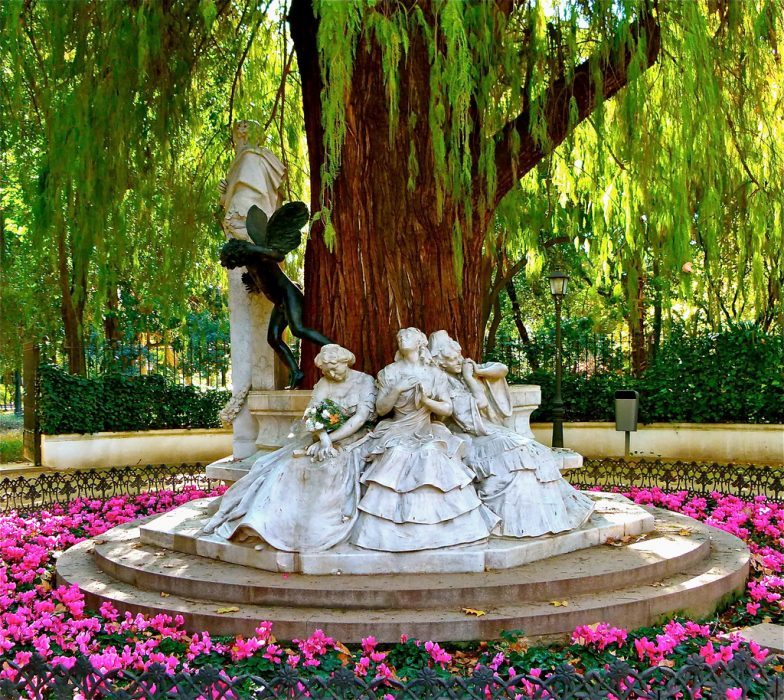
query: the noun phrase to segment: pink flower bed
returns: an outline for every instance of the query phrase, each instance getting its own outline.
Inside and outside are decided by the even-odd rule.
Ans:
[[[86,538],[95,537],[116,525],[165,511],[193,499],[213,495],[195,489],[183,493],[159,492],[100,500],[81,499],[32,514],[10,513],[0,516],[0,660],[24,665],[35,651],[52,664],[71,668],[78,657],[86,657],[94,668],[145,670],[152,664],[161,664],[170,672],[193,669],[208,664],[223,667],[229,675],[271,673],[286,665],[303,673],[327,674],[344,665],[363,678],[404,677],[425,666],[440,671],[470,671],[481,663],[505,678],[523,672],[537,676],[566,661],[580,670],[605,666],[620,657],[638,669],[654,666],[675,666],[689,654],[698,654],[710,664],[729,661],[741,647],[761,661],[768,651],[745,643],[731,631],[734,627],[763,620],[781,622],[784,608],[784,507],[760,496],[750,501],[715,493],[708,499],[650,489],[633,489],[627,494],[637,503],[662,506],[690,516],[743,538],[753,553],[754,571],[745,596],[720,618],[706,623],[675,619],[662,627],[631,631],[602,624],[577,627],[570,646],[530,647],[514,633],[497,642],[443,647],[436,642],[401,639],[401,643],[381,648],[371,635],[353,651],[319,631],[284,648],[274,637],[271,623],[261,621],[253,637],[213,638],[207,632],[187,634],[180,617],[119,614],[109,603],[97,611],[89,611],[78,588],[53,587],[54,562],[60,552]],[[18,673],[9,664],[1,664],[0,678],[14,679]]]

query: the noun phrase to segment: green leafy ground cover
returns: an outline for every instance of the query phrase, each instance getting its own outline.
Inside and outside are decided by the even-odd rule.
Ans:
[[[11,413],[0,413],[0,464],[14,462],[23,461],[22,417]]]

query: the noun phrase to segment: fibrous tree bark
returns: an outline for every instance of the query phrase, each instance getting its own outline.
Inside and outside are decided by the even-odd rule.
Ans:
[[[453,217],[440,217],[435,204],[437,188],[427,118],[430,101],[430,60],[425,40],[417,32],[411,36],[406,59],[399,67],[399,123],[391,130],[380,48],[363,35],[354,57],[352,85],[346,107],[346,135],[341,154],[341,169],[330,191],[331,219],[338,236],[331,251],[315,225],[305,255],[306,323],[355,352],[360,370],[375,372],[394,357],[395,333],[402,327],[417,326],[427,333],[443,328],[459,340],[467,356],[480,357],[484,330],[482,309],[493,263],[482,253],[495,204],[547,154],[529,132],[530,110],[543,109],[547,119],[550,149],[564,141],[571,128],[590,114],[599,100],[611,97],[627,83],[633,48],[624,44],[601,59],[584,62],[568,75],[558,76],[536,102],[503,127],[495,137],[497,184],[494,200],[483,211],[477,206],[470,226],[458,240],[453,234]],[[321,106],[322,84],[317,43],[318,22],[311,0],[292,0],[288,17],[302,81],[304,116],[309,152],[313,211],[321,207],[321,170],[325,153]],[[659,47],[659,26],[653,15],[643,15],[630,34],[647,38],[647,65],[655,63]],[[419,155],[416,185],[410,189],[407,162],[412,151]],[[304,368],[314,377],[309,363],[316,349],[303,346]],[[598,94],[592,70],[602,73],[602,94]],[[455,253],[464,261],[461,275],[455,274]],[[445,213],[460,208],[453,202],[444,202]],[[476,175],[476,200],[480,198],[481,176]],[[430,3],[418,2],[428,18]],[[481,145],[477,139],[474,163],[478,161]]]
[[[64,347],[68,360],[68,369],[71,374],[86,375],[86,359],[84,343],[84,315],[86,296],[77,292],[77,290],[86,288],[86,269],[77,269],[75,274],[69,267],[69,257],[73,255],[68,249],[67,233],[62,223],[56,226],[58,264],[58,280],[60,291],[60,304],[65,340]]]

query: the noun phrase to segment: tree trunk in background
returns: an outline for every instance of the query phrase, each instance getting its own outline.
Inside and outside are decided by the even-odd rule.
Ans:
[[[488,327],[485,344],[485,352],[488,354],[492,353],[495,349],[497,341],[497,332],[501,321],[502,315],[500,299],[500,296],[496,296],[493,306],[493,311],[492,320]]]
[[[346,137],[342,152],[342,165],[331,194],[332,221],[338,236],[332,252],[324,242],[320,223],[313,227],[305,255],[305,323],[357,354],[357,369],[374,373],[394,359],[397,330],[413,325],[428,333],[444,328],[460,342],[466,355],[480,359],[483,339],[483,304],[493,263],[483,256],[483,244],[492,211],[482,216],[475,210],[472,230],[463,231],[460,255],[465,262],[461,277],[454,272],[453,203],[444,201],[444,216],[440,221],[436,209],[436,185],[428,120],[430,92],[430,58],[420,34],[412,31],[406,58],[399,67],[399,123],[390,142],[388,105],[378,47],[373,43],[369,50],[363,38],[355,53],[351,93],[346,103]],[[533,105],[547,117],[549,142],[554,146],[562,142],[573,125],[589,116],[600,98],[610,98],[627,83],[632,52],[626,42],[609,53],[577,66],[569,75],[558,76]],[[302,83],[304,119],[309,153],[312,212],[320,210],[320,172],[324,157],[321,103],[322,81],[316,40],[318,27],[311,0],[291,0],[288,17]],[[546,155],[529,131],[530,116],[527,110],[509,122],[496,134],[497,202]],[[647,33],[649,66],[655,62],[659,46],[659,28],[654,15],[644,15],[632,29],[632,34]],[[304,342],[301,354],[308,384],[317,377],[311,361],[317,349]],[[420,168],[413,189],[408,188],[408,158],[413,148]],[[591,77],[597,71],[603,74],[602,95],[598,95]],[[433,9],[429,3],[420,3],[427,17]],[[408,115],[415,115],[416,123],[411,126]],[[520,156],[513,162],[513,148]]]
[[[106,293],[106,306],[107,312],[104,316],[103,321],[104,332],[107,343],[111,346],[118,345],[122,338],[118,315],[119,307],[118,288],[116,284],[112,283],[108,283]]]
[[[86,361],[84,344],[82,319],[83,305],[75,305],[64,298],[61,306],[61,310],[65,333],[65,348],[68,358],[68,368],[70,373],[82,376],[86,375]]]
[[[69,258],[66,251],[66,232],[63,226],[58,226],[56,231],[58,248],[58,279],[61,297],[61,313],[65,335],[65,351],[68,357],[68,365],[70,374],[86,375],[86,361],[84,343],[83,319],[85,302],[84,294],[79,300],[75,300],[73,291],[75,287],[72,280],[68,262]],[[84,283],[81,288],[85,288]]]
[[[631,341],[632,372],[635,377],[639,377],[647,365],[647,350],[645,330],[645,283],[642,265],[637,264],[637,282],[634,296],[630,300],[630,309],[628,322]]]
[[[657,355],[660,347],[662,330],[663,316],[661,287],[660,272],[660,266],[658,258],[655,257],[653,261],[653,273],[656,285],[653,300],[654,314],[652,332],[652,339],[650,351],[650,360],[654,360]]]
[[[527,359],[530,367],[532,371],[536,371],[540,368],[538,360],[533,350],[531,340],[523,321],[521,310],[513,280],[507,284],[506,289],[509,296],[512,307],[514,321],[525,350]]]

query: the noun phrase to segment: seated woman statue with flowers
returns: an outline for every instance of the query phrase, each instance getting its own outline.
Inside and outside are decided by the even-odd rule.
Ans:
[[[238,481],[224,494],[218,511],[202,530],[206,533],[214,533],[233,540],[259,539],[280,550],[298,552],[324,551],[347,539],[356,520],[359,495],[359,471],[364,461],[355,448],[363,442],[367,432],[366,425],[374,417],[376,393],[373,377],[349,368],[356,362],[352,352],[336,344],[324,345],[314,361],[324,376],[314,387],[312,398],[304,416],[304,427],[287,445],[258,459],[248,474]]]

